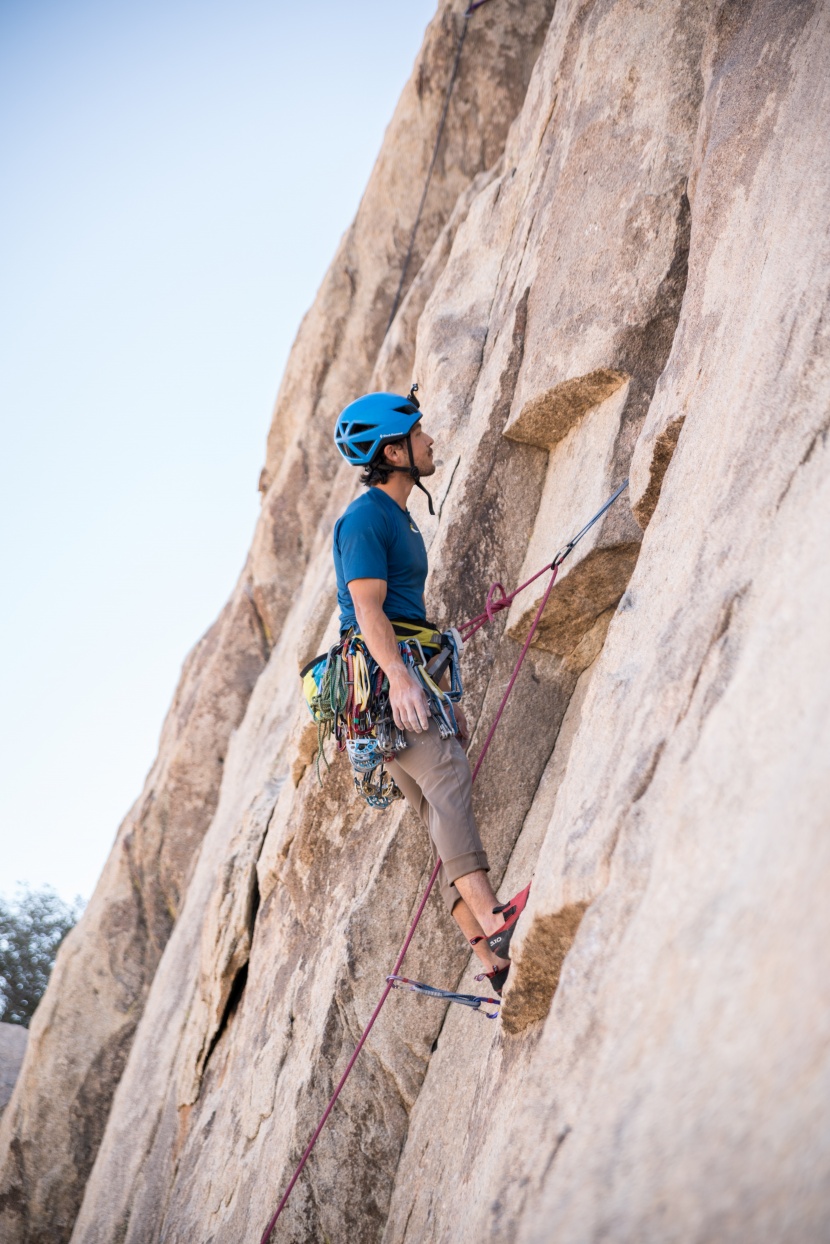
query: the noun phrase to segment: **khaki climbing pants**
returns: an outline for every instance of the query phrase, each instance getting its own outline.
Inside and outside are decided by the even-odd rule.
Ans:
[[[441,739],[436,723],[431,720],[427,732],[406,732],[407,747],[387,762],[387,769],[428,831],[434,859],[440,856],[442,865],[438,878],[440,892],[450,912],[461,897],[454,885],[456,879],[479,869],[490,870],[472,808],[472,775],[467,757],[457,738]]]

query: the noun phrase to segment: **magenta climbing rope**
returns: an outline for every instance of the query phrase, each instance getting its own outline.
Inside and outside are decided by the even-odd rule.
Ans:
[[[488,622],[493,622],[496,613],[508,607],[512,600],[548,571],[550,577],[519,656],[473,770],[472,781],[476,780],[547,604],[561,565],[580,541],[617,499],[629,484],[627,478],[581,530],[544,567],[508,596],[500,584],[493,584],[488,592],[484,612],[458,628],[465,640]],[[261,1244],[268,1244],[274,1228],[376,1021],[399,975],[405,957],[438,876],[441,865],[440,858],[436,863],[392,970],[386,979],[385,987],[364,1029],[341,1077],[296,1167],[281,1199],[261,1238]],[[501,595],[497,600],[494,596],[495,589],[500,589]]]

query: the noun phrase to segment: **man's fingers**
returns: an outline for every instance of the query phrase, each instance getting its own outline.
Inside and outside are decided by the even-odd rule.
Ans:
[[[409,730],[418,733],[428,730],[429,724],[429,716],[426,698],[423,694],[418,695],[418,689],[413,686],[411,695],[407,694],[396,704],[392,703],[393,718],[397,727],[403,730]]]
[[[428,705],[425,696],[422,695],[416,702],[415,711],[419,731],[424,732],[428,730],[429,722],[429,718]]]

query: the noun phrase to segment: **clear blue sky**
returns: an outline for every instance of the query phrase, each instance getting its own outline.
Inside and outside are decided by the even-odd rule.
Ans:
[[[2,570],[0,728],[0,892],[10,895],[19,881],[89,898],[121,818],[140,791],[185,654],[219,612],[241,569],[258,510],[257,483],[272,404],[295,331],[354,212],[435,4],[434,0],[356,0],[303,5],[261,0],[5,0],[0,5],[0,360]]]

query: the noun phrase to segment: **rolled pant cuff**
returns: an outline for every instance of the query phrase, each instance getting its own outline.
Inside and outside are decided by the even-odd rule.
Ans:
[[[475,871],[481,870],[489,871],[489,863],[485,850],[467,852],[448,860],[442,861],[445,875],[448,884],[453,884],[458,878]]]
[[[477,851],[467,852],[448,861],[443,861],[442,876],[439,883],[442,897],[450,913],[461,897],[454,884],[457,879],[472,872],[480,870],[489,871],[489,862],[485,851]]]

